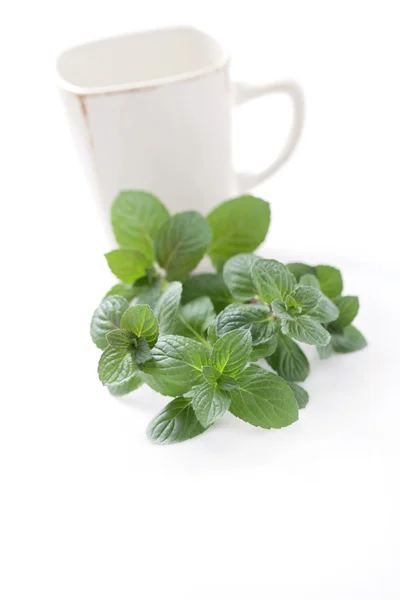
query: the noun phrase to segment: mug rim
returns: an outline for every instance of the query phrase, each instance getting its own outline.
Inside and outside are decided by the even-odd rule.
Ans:
[[[230,57],[223,49],[214,37],[202,30],[192,26],[170,26],[138,31],[95,39],[84,43],[71,46],[67,48],[58,55],[56,62],[56,74],[58,87],[65,91],[71,92],[78,95],[98,95],[113,94],[122,92],[146,90],[163,86],[169,84],[197,79],[222,69],[229,63]],[[70,82],[61,75],[60,69],[60,65],[64,57],[71,52],[93,45],[123,38],[134,37],[141,34],[148,34],[166,31],[188,31],[205,36],[220,46],[222,55],[220,59],[214,63],[201,68],[158,78],[140,81],[134,81],[127,83],[85,87]]]

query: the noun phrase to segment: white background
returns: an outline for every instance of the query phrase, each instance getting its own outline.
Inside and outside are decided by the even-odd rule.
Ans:
[[[268,1],[224,2],[88,0],[11,2],[3,11],[1,26],[1,139],[2,367],[0,434],[0,596],[6,600],[38,598],[64,600],[242,598],[254,599],[397,600],[400,596],[398,573],[400,544],[398,479],[400,398],[398,376],[399,220],[400,111],[398,9],[396,1]],[[69,45],[112,34],[173,24],[193,24],[215,35],[232,53],[232,76],[259,82],[296,78],[306,94],[306,128],[294,158],[256,193],[271,202],[273,218],[265,254],[287,259],[328,260],[343,268],[347,293],[360,293],[362,307],[358,322],[371,344],[363,353],[334,358],[328,365],[314,360],[308,387],[312,400],[298,423],[285,430],[266,433],[228,417],[210,432],[186,444],[166,448],[149,445],[144,435],[146,424],[164,403],[156,393],[139,393],[123,401],[110,397],[96,379],[97,350],[90,343],[88,326],[91,314],[111,280],[102,255],[108,248],[72,143],[55,86],[54,67],[56,55]],[[260,101],[237,113],[235,155],[240,167],[259,169],[273,159],[287,132],[291,107],[278,97]]]

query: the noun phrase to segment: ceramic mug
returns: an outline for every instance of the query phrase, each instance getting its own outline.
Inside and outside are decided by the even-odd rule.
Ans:
[[[193,209],[206,213],[221,201],[247,191],[275,172],[287,159],[298,141],[303,122],[303,97],[298,85],[291,82],[269,85],[232,84],[229,77],[229,59],[217,42],[207,34],[189,27],[179,27],[131,34],[93,42],[67,50],[58,58],[57,69],[59,82],[77,144],[88,175],[94,185],[106,226],[109,226],[110,204],[121,190],[136,189],[149,191],[160,197],[172,213]],[[287,93],[293,102],[293,123],[286,145],[272,165],[256,175],[236,175],[232,165],[231,114],[233,104],[244,102],[263,95],[278,92]]]

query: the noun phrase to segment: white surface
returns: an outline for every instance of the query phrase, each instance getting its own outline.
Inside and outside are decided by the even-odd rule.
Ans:
[[[242,598],[284,600],[399,600],[399,424],[398,343],[399,251],[397,208],[400,189],[399,168],[400,136],[398,62],[400,44],[395,3],[338,2],[332,7],[323,2],[233,3],[150,2],[146,5],[116,0],[111,5],[85,0],[57,3],[42,1],[11,6],[3,23],[1,142],[4,146],[1,213],[2,275],[2,380],[0,430],[0,545],[1,559],[0,597],[10,600],[31,598],[68,600]],[[285,258],[302,259],[312,253],[343,268],[347,293],[360,293],[361,311],[357,322],[368,338],[369,349],[351,356],[336,357],[328,364],[317,362],[307,384],[312,397],[299,422],[286,430],[264,433],[228,416],[215,430],[180,446],[161,448],[146,443],[144,426],[163,403],[160,397],[136,395],[129,401],[114,400],[96,381],[97,352],[87,336],[91,312],[111,280],[101,255],[106,246],[69,134],[52,78],[54,58],[63,47],[113,33],[174,23],[192,23],[207,30],[232,47],[236,77],[268,79],[295,77],[303,84],[308,99],[305,135],[293,160],[257,192],[272,202],[273,220],[267,248],[285,248]],[[288,116],[278,97],[266,114],[266,99],[251,108],[253,132],[243,108],[238,111],[236,152],[241,167],[263,165],[276,154]]]

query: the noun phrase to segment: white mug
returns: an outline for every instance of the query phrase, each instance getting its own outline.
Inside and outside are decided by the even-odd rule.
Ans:
[[[232,84],[229,77],[229,59],[215,40],[205,33],[189,27],[179,27],[131,34],[93,42],[67,50],[59,57],[57,67],[59,81],[79,150],[101,206],[105,224],[109,227],[110,205],[121,190],[136,189],[149,191],[159,197],[172,213],[190,209],[206,213],[221,201],[245,192],[275,172],[287,159],[298,141],[303,122],[303,98],[299,86],[292,82],[267,85]],[[272,92],[287,92],[293,103],[293,124],[286,145],[274,163],[258,174],[237,176],[232,167],[231,118],[232,106]]]

